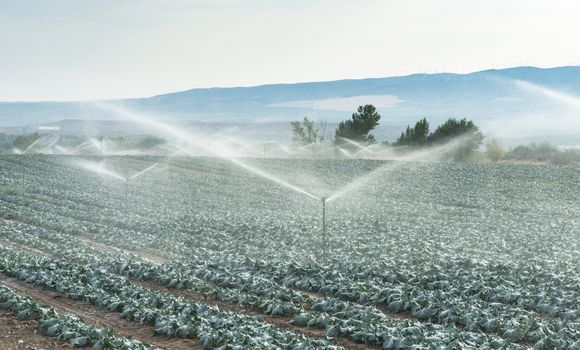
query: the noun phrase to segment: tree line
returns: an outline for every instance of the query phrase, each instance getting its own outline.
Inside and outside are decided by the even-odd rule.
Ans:
[[[524,145],[520,145],[508,151],[505,150],[497,139],[489,139],[483,152],[478,152],[483,143],[484,136],[472,120],[451,118],[439,125],[432,132],[428,118],[421,118],[413,126],[409,125],[392,144],[385,140],[381,144],[395,148],[402,153],[427,147],[447,144],[457,140],[449,154],[450,159],[455,161],[482,160],[494,162],[503,161],[517,161],[548,162],[560,164],[580,163],[580,150],[561,150],[556,146],[548,143]],[[300,121],[291,122],[293,140],[302,145],[306,145],[319,142],[330,141],[339,146],[344,146],[346,142],[350,140],[365,144],[372,144],[377,142],[375,136],[371,133],[379,124],[381,117],[373,105],[367,104],[358,108],[349,119],[340,122],[335,130],[333,140],[327,133],[326,123],[317,124],[307,117]]]
[[[412,149],[446,143],[459,137],[464,137],[462,144],[457,147],[452,156],[455,160],[461,161],[469,159],[475,150],[479,148],[484,138],[476,125],[471,120],[451,118],[436,128],[434,132],[430,132],[429,122],[424,118],[417,122],[413,127],[409,126],[391,146],[398,147],[405,147]],[[333,142],[337,145],[342,145],[349,140],[367,144],[377,143],[375,136],[371,133],[379,124],[381,117],[373,105],[368,104],[363,106],[359,106],[356,112],[352,114],[351,118],[340,122],[335,130]],[[305,145],[318,142],[322,142],[327,139],[326,132],[326,123],[323,128],[319,128],[308,116],[301,121],[291,121],[293,140],[301,145]],[[383,141],[383,144],[388,145],[388,141]]]

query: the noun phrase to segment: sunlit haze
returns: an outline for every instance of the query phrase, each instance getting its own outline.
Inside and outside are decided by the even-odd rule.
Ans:
[[[580,63],[580,46],[575,44],[580,30],[580,4],[575,1],[474,1],[454,0],[432,1],[266,1],[254,0],[244,1],[226,0],[174,1],[144,0],[140,1],[0,0],[0,101],[73,100],[139,97],[199,87],[247,86],[271,83],[316,81],[401,75],[422,72],[469,72],[484,69],[523,65],[548,67]]]

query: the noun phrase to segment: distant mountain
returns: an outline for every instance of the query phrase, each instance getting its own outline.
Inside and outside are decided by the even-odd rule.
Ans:
[[[475,120],[485,131],[504,138],[539,139],[554,138],[580,144],[575,135],[580,135],[580,66],[545,69],[526,67],[482,71],[468,74],[415,74],[410,76],[289,84],[276,84],[249,87],[194,89],[145,98],[106,101],[140,113],[145,113],[182,123],[236,124],[253,123],[279,124],[307,116],[328,121],[330,125],[349,117],[359,104],[373,103],[382,115],[381,128],[377,133],[392,138],[405,126],[425,116],[431,121],[432,127],[450,117],[464,117]],[[102,120],[119,119],[115,114],[90,102],[0,102],[0,126],[34,126],[67,119],[88,120]]]

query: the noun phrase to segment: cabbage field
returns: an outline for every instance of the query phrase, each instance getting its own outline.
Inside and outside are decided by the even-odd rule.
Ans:
[[[36,319],[43,334],[75,346],[104,349],[580,349],[580,168],[563,166],[394,162],[373,160],[248,159],[242,161],[197,157],[80,157],[45,155],[0,155],[0,309],[11,311],[17,320]],[[326,202],[326,234],[322,228],[322,205],[316,197],[333,199]],[[313,197],[288,187],[288,183]]]

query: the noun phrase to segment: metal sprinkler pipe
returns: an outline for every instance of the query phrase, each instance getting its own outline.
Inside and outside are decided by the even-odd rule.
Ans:
[[[322,226],[323,246],[323,257],[324,261],[326,261],[327,253],[327,239],[326,218],[326,197],[322,197],[321,199],[322,205]]]
[[[128,212],[128,207],[129,207],[128,203],[128,199],[129,183],[130,179],[128,178],[126,178],[125,187],[125,212]]]

